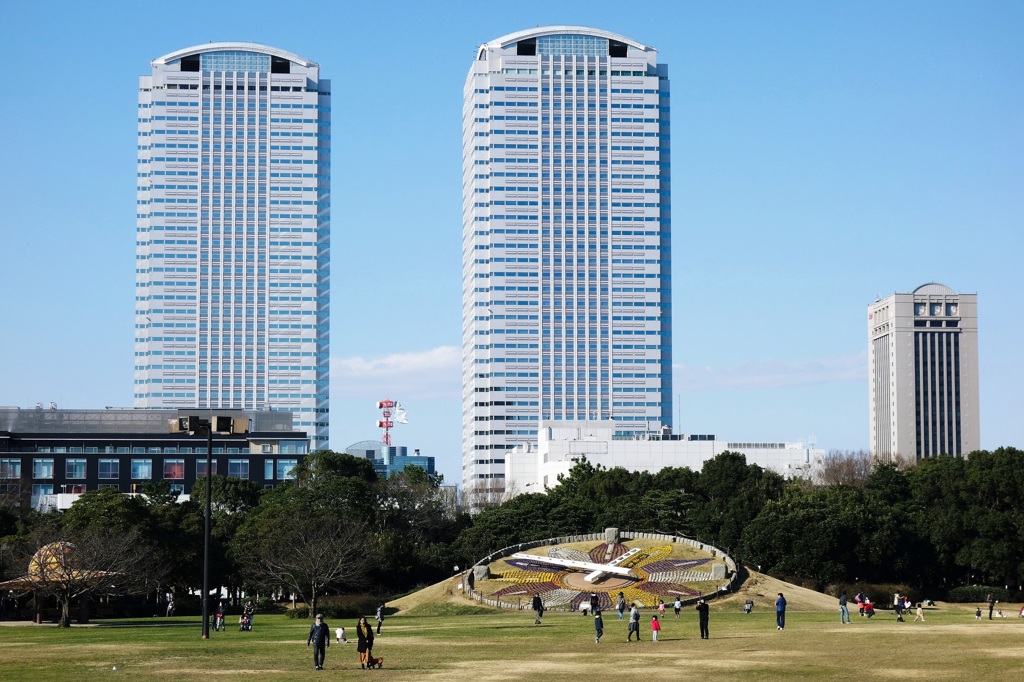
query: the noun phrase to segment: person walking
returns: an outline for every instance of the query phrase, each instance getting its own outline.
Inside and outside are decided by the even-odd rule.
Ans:
[[[659,617],[663,617],[665,612],[666,607],[664,601],[660,599],[659,598],[658,613]]]
[[[219,631],[222,629],[226,630],[224,619],[225,611],[225,605],[223,601],[219,601],[213,617],[214,631]]]
[[[702,598],[698,600],[698,601],[695,607],[698,613],[699,619],[700,639],[709,639],[709,631],[708,627],[709,623],[709,604]]]
[[[919,619],[921,622],[925,622],[925,620],[922,603],[918,603],[916,607],[916,614],[914,620],[916,623]]]
[[[594,613],[595,619],[594,618],[595,634],[595,643],[600,643],[601,638],[604,634],[603,627],[603,620],[602,615],[600,610],[596,610]]]
[[[323,620],[322,614],[316,614],[315,621],[311,626],[307,640],[307,646],[313,645],[314,670],[323,670],[323,666],[325,658],[326,648],[329,647],[330,632],[330,628]]]
[[[679,618],[682,605],[681,599],[677,596],[675,600],[673,605],[675,618],[677,619]]]
[[[619,592],[616,603],[616,608],[618,615],[619,620],[623,620],[626,607],[626,603],[623,592]]]
[[[651,623],[652,637],[652,642],[657,642],[659,633],[661,630],[661,625],[657,615],[653,615]]]
[[[171,618],[174,614],[175,610],[175,603],[173,593],[169,598],[169,599],[166,611],[166,616]]]
[[[374,640],[374,633],[373,629],[369,624],[365,616],[359,618],[356,630],[357,634],[357,650],[362,669],[368,669],[373,667],[374,663],[374,659],[372,655],[372,651]]]
[[[847,601],[847,596],[844,590],[839,597],[839,606],[841,623],[850,624],[850,616]]]
[[[540,625],[544,610],[543,602],[539,594],[533,596],[531,607],[535,614],[535,625]]]
[[[381,627],[384,620],[384,613],[385,605],[382,601],[377,608],[375,618],[377,623],[376,634],[379,635],[381,630]]]
[[[635,604],[631,606],[628,627],[628,632],[627,641],[632,641],[633,634],[635,634],[638,642],[641,641],[639,627],[640,614],[638,609]]]
[[[252,600],[247,600],[243,608],[243,615],[246,619],[248,623],[248,628],[251,632],[254,618],[255,607]]]
[[[782,592],[780,592],[776,601],[775,602],[777,617],[777,631],[783,631],[785,626],[785,621],[786,607],[787,603]]]

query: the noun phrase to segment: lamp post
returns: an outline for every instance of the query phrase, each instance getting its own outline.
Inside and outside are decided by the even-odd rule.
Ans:
[[[209,588],[210,544],[212,509],[212,456],[213,434],[242,434],[248,432],[248,419],[234,419],[227,417],[211,415],[208,419],[191,416],[172,420],[171,431],[184,431],[193,436],[205,435],[207,439],[205,497],[204,545],[203,554],[202,620],[202,639],[209,639]]]

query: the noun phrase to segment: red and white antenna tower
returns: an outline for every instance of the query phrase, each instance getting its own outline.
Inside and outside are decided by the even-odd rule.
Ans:
[[[399,401],[391,400],[383,400],[378,402],[377,406],[382,412],[382,419],[378,421],[378,425],[382,430],[382,443],[390,448],[391,444],[390,429],[394,427],[395,423],[408,424],[407,413]],[[391,420],[394,415],[394,421]]]
[[[391,419],[393,411],[397,404],[394,400],[387,399],[378,402],[377,407],[382,413],[382,419],[378,421],[377,425],[382,429],[382,443],[386,446],[391,447],[391,440],[390,429],[394,427],[394,423]]]

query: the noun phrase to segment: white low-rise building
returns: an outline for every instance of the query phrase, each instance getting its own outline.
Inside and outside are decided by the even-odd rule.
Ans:
[[[559,475],[566,475],[583,457],[590,463],[608,468],[621,467],[633,472],[645,471],[653,473],[667,467],[687,467],[698,472],[706,461],[726,451],[742,453],[748,462],[789,477],[810,474],[812,467],[820,463],[825,454],[824,450],[806,446],[799,442],[736,442],[716,439],[713,435],[675,435],[666,431],[638,436],[617,436],[615,422],[610,420],[564,421],[542,420],[538,432],[538,443],[516,447],[506,458],[506,490],[514,493],[538,492],[557,486]]]

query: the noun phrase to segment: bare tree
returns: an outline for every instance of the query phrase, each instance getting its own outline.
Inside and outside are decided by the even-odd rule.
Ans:
[[[499,506],[521,493],[514,484],[507,485],[490,483],[480,481],[462,489],[462,508],[472,513],[477,513],[484,510]]]
[[[906,471],[916,466],[917,460],[915,456],[897,453],[893,455],[891,460],[896,466],[899,471]]]
[[[31,560],[27,561],[28,573],[15,581],[24,589],[32,589],[41,594],[55,596],[61,606],[60,627],[71,627],[71,603],[97,595],[142,594],[154,588],[159,582],[160,567],[153,558],[153,554],[136,530],[116,531],[109,528],[49,529],[39,531],[28,546],[32,552]]]
[[[822,458],[817,471],[817,479],[824,486],[844,485],[860,487],[864,485],[872,472],[873,464],[871,456],[866,451],[846,451],[832,450]]]
[[[274,587],[284,586],[298,595],[310,608],[310,616],[316,613],[319,600],[331,587],[356,586],[362,583],[369,567],[369,558],[364,546],[364,531],[359,525],[345,523],[335,515],[322,511],[313,515],[296,508],[274,516],[261,526],[255,537],[249,536],[244,553],[246,562],[245,571],[258,584]]]

